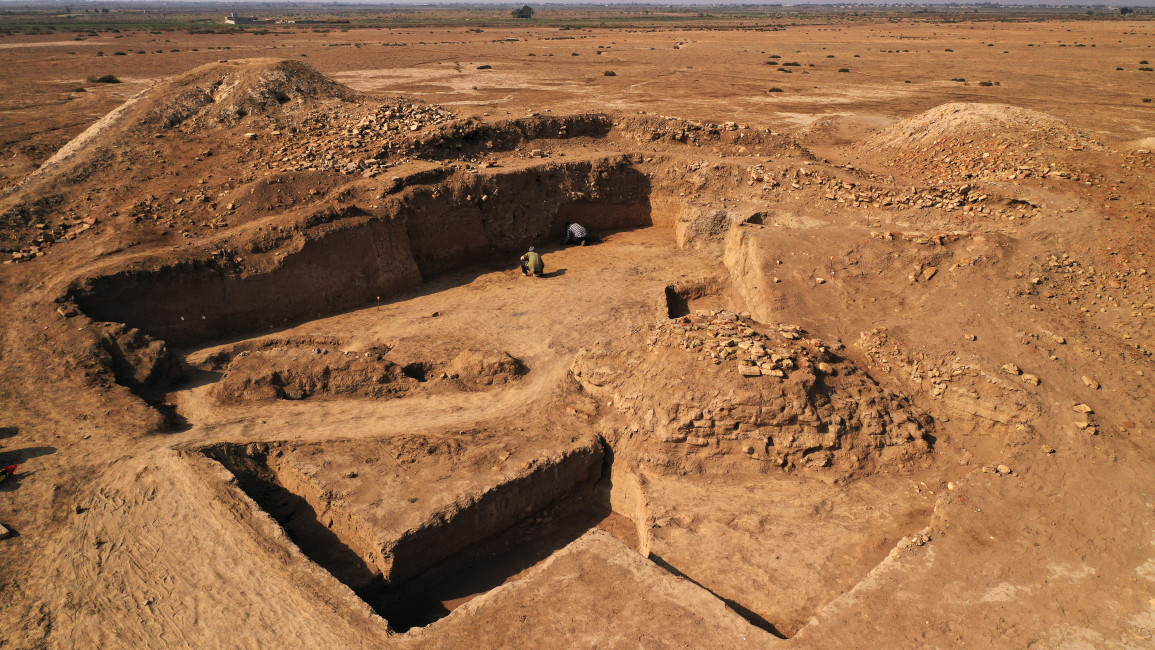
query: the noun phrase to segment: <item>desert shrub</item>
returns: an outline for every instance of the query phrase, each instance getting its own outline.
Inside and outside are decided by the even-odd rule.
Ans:
[[[780,59],[781,57],[780,55],[774,54],[775,55],[770,55],[769,58],[774,59]]]
[[[960,82],[966,83],[966,79],[964,78],[952,78],[951,81]]]
[[[615,72],[611,70],[608,70],[604,71],[603,76],[610,77],[616,76]]]
[[[785,66],[799,67],[802,65],[798,62],[785,62],[780,65]]]
[[[95,76],[91,76],[87,78],[87,81],[91,83],[122,83],[115,75],[107,74],[109,75]]]
[[[127,55],[125,52],[119,51],[117,51],[113,53],[113,56],[125,56]]]
[[[1116,68],[1117,71],[1121,71],[1125,69],[1121,66]]]
[[[780,92],[784,92],[783,88],[777,87],[773,87],[767,90],[767,92],[773,93]],[[1147,101],[1151,101],[1149,100],[1144,100]]]
[[[826,55],[826,58],[829,58],[832,59],[836,57],[833,55]]]
[[[950,48],[946,48],[945,51],[946,52],[953,52],[954,50]]]
[[[840,68],[839,67],[838,72],[843,73],[848,73],[851,71],[847,68]]]
[[[1152,99],[1150,98],[1143,98],[1142,101],[1144,103],[1152,103]]]
[[[1138,63],[1140,63],[1140,65],[1144,65],[1148,64],[1148,61],[1146,60],[1142,60]]]
[[[779,72],[788,73],[792,73],[792,71],[788,69],[784,68],[778,68],[777,71]]]

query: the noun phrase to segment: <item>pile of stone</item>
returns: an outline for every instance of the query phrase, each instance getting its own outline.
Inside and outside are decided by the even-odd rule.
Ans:
[[[349,110],[337,113],[317,112],[306,116],[287,133],[281,129],[273,130],[270,137],[283,140],[284,145],[270,151],[270,165],[283,171],[337,171],[350,174],[391,166],[382,157],[383,153],[393,150],[415,132],[453,120],[456,116],[441,107],[399,99],[390,104]]]
[[[761,163],[748,168],[747,186],[761,184],[764,192],[782,187],[787,191],[794,191],[812,189],[821,191],[824,198],[842,205],[857,208],[867,206],[892,209],[936,209],[948,211],[1004,213],[1002,209],[989,207],[990,195],[977,191],[973,184],[965,183],[955,186],[921,188],[912,186],[905,190],[884,189],[863,184],[855,181],[838,178],[821,170],[806,166],[769,170]],[[1022,201],[1020,207],[1037,211],[1038,207]]]
[[[43,222],[32,224],[35,233],[31,239],[30,244],[17,250],[11,251],[11,257],[2,263],[9,264],[24,262],[44,256],[51,247],[71,240],[97,223],[97,219],[93,217],[81,219],[71,219],[58,224],[50,224]]]
[[[896,469],[930,452],[925,433],[931,422],[914,411],[908,401],[881,388],[849,361],[832,356],[819,341],[807,338],[797,326],[757,324],[748,314],[713,309],[658,322],[639,347],[600,341],[578,353],[571,371],[586,395],[613,408],[621,418],[604,417],[607,437],[629,439],[642,446],[654,468],[679,466],[684,458],[748,459],[783,468],[830,468],[844,472],[874,471],[884,466]]]
[[[827,349],[819,341],[802,339],[802,329],[792,325],[759,325],[760,332],[747,312],[736,313],[725,310],[699,310],[692,314],[659,323],[649,343],[681,348],[697,352],[700,360],[707,360],[717,365],[733,363],[737,372],[744,377],[766,377],[783,378],[803,366],[829,374],[833,372]]]

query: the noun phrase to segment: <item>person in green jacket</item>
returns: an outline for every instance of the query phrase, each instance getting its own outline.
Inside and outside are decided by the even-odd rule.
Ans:
[[[520,257],[522,274],[527,276],[531,274],[537,277],[541,277],[544,272],[544,263],[541,255],[535,252],[535,248],[531,246],[526,254]]]

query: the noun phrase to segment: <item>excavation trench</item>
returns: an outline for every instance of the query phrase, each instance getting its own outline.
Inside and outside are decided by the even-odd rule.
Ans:
[[[260,229],[242,229],[218,245],[206,246],[200,256],[139,261],[131,266],[77,281],[66,296],[94,320],[123,323],[174,346],[185,347],[328,315],[378,301],[416,287],[435,276],[471,265],[501,260],[513,267],[524,248],[560,242],[568,222],[576,221],[595,232],[652,226],[650,178],[633,166],[631,156],[612,156],[475,175],[454,175],[432,184],[410,185],[369,205],[320,204],[314,210],[270,217]]]
[[[399,632],[431,624],[473,598],[514,579],[594,527],[603,527],[634,549],[638,548],[636,526],[610,508],[602,443],[576,447],[562,454],[536,459],[531,468],[483,489],[454,497],[451,507],[424,512],[422,523],[399,530],[372,530],[374,519],[350,507],[292,461],[281,444],[224,444],[205,448],[202,453],[223,465],[236,477],[238,486],[277,522],[305,555],[352,589]],[[397,501],[386,508],[421,509],[421,497],[391,494]]]

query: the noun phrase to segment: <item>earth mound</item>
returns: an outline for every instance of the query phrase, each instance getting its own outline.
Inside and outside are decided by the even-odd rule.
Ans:
[[[644,450],[652,462],[685,469],[711,459],[742,458],[785,469],[828,469],[846,475],[915,463],[930,452],[932,419],[916,410],[907,399],[886,391],[852,362],[838,356],[820,341],[807,337],[797,326],[756,323],[748,315],[721,310],[703,311],[657,323],[642,344],[628,347],[603,343],[580,353],[571,373],[585,392],[597,399],[610,402],[628,425],[606,434],[624,447]],[[654,450],[666,458],[655,460]]]
[[[250,114],[268,112],[288,103],[313,98],[332,98],[348,101],[356,97],[353,90],[328,78],[309,65],[298,61],[267,59],[255,59],[235,63],[229,62],[204,65],[157,87],[149,121],[171,128],[187,121],[233,124]]]
[[[448,366],[445,372],[452,378],[459,380],[468,389],[507,383],[513,381],[526,372],[525,366],[517,359],[502,351],[479,351],[467,350],[460,353]]]
[[[1071,152],[1102,151],[1105,147],[1090,136],[1059,119],[1041,112],[1007,105],[972,103],[947,103],[887,127],[859,143],[857,151],[860,156],[886,160],[885,165],[899,167],[935,180],[960,181],[976,178],[986,180],[1011,180],[1037,176],[1078,177]]]
[[[191,127],[219,124],[232,126],[247,115],[267,112],[296,100],[316,98],[333,98],[347,101],[355,98],[355,91],[329,79],[304,62],[272,59],[248,60],[207,64],[157,84],[143,91],[98,121],[52,156],[31,178],[41,176],[79,153],[95,154],[94,148],[119,144],[126,138],[135,138],[155,129],[171,129],[186,122]],[[142,144],[134,139],[129,144]]]
[[[418,381],[405,375],[402,367],[384,358],[379,352],[371,351],[359,354],[315,345],[298,345],[288,344],[240,352],[228,364],[224,371],[224,377],[212,388],[212,395],[220,403],[236,403],[255,400],[282,399],[296,400],[312,398],[341,397],[380,397],[402,393],[415,386]]]

